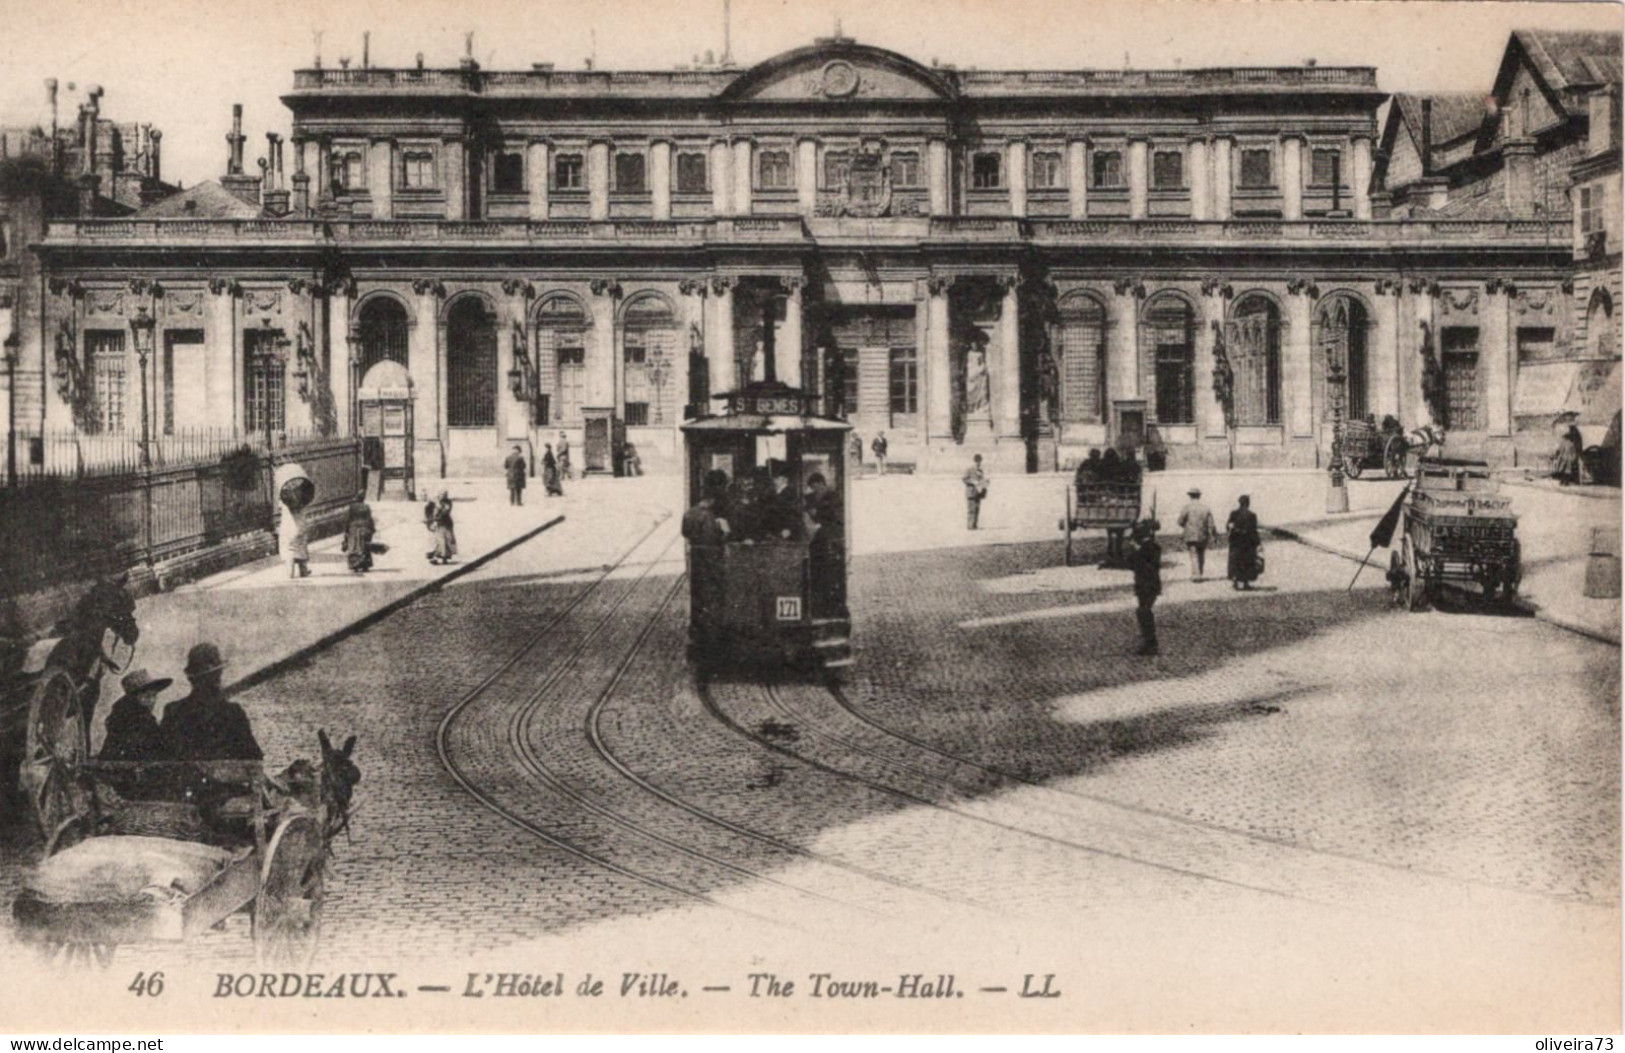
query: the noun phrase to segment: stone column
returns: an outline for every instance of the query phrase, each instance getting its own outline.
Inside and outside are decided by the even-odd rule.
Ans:
[[[937,276],[927,279],[925,309],[927,314],[925,376],[927,388],[927,440],[952,436],[952,373],[950,359],[950,315],[949,296],[952,284],[952,278]]]
[[[1194,383],[1195,421],[1199,438],[1221,437],[1225,435],[1224,411],[1213,390],[1214,363],[1214,322],[1223,327],[1224,301],[1216,287],[1209,288],[1205,282],[1204,295],[1198,298],[1198,309],[1194,347],[1195,358],[1193,376]]]
[[[948,148],[945,140],[938,138],[929,139],[927,154],[930,212],[931,216],[946,216],[951,214],[951,199]]]
[[[1435,422],[1422,396],[1421,385],[1423,359],[1420,351],[1424,334],[1422,323],[1426,322],[1433,332],[1433,350],[1436,357],[1440,354],[1439,332],[1436,323],[1436,289],[1431,281],[1424,279],[1411,279],[1406,283],[1397,343],[1398,349],[1401,421],[1408,429]]]
[[[1201,138],[1193,138],[1189,145],[1190,191],[1191,217],[1195,220],[1207,220],[1210,213],[1209,163],[1207,141]]]
[[[1374,324],[1368,358],[1370,373],[1371,392],[1370,409],[1380,423],[1386,414],[1402,420],[1400,406],[1399,285],[1396,281],[1381,279],[1374,284]]]
[[[619,416],[620,394],[618,380],[620,369],[620,356],[615,324],[615,310],[620,291],[618,283],[611,279],[594,279],[591,284],[590,308],[593,328],[593,341],[587,355],[585,405],[591,407],[615,407]]]
[[[331,150],[329,137],[324,135],[317,137],[314,143],[314,169],[316,180],[316,198],[318,202],[332,199]],[[448,155],[450,149],[448,144]]]
[[[815,216],[818,190],[817,175],[817,141],[808,137],[798,140],[796,158],[796,171],[795,175],[799,210],[805,217]]]
[[[1287,220],[1299,220],[1303,218],[1302,196],[1303,192],[1303,139],[1296,134],[1286,136],[1282,142],[1282,170],[1283,218]]]
[[[1114,287],[1114,294],[1108,301],[1109,314],[1107,336],[1107,366],[1106,371],[1108,414],[1110,420],[1111,403],[1117,400],[1138,398],[1140,393],[1138,350],[1138,303],[1133,291],[1133,281],[1120,281]]]
[[[996,434],[1002,437],[1016,437],[1021,434],[1019,290],[1019,279],[1013,275],[1000,278],[1004,293],[1000,319],[1000,344],[994,395],[996,422]]]
[[[1510,339],[1510,307],[1507,284],[1499,279],[1493,279],[1485,283],[1486,294],[1481,315],[1482,348],[1480,358],[1484,371],[1485,428],[1491,436],[1511,435],[1511,400],[1515,350]]]
[[[747,138],[742,138],[735,141],[733,145],[732,185],[733,189],[733,210],[736,215],[748,216],[752,213],[753,157],[753,141]]]
[[[1148,163],[1149,143],[1143,138],[1134,138],[1129,141],[1128,150],[1128,175],[1131,219],[1144,219],[1148,211]]]
[[[681,423],[683,409],[693,400],[695,393],[690,389],[689,357],[697,347],[703,352],[707,323],[706,294],[708,283],[705,279],[683,279],[679,284],[683,331],[677,358],[679,367],[673,380],[677,409],[677,424]],[[707,407],[701,406],[700,413],[706,412]]]
[[[599,138],[589,144],[587,159],[587,180],[589,195],[589,218],[595,222],[609,219],[610,157],[610,143]]]
[[[360,378],[354,378],[351,363],[353,342],[360,335],[351,328],[353,289],[348,282],[341,282],[328,292],[327,303],[328,308],[325,340],[327,349],[326,374],[328,391],[332,396],[336,435],[353,435],[352,408],[352,384],[358,382]]]
[[[802,384],[803,328],[803,291],[805,279],[798,276],[781,279],[787,292],[784,322],[775,341],[776,363],[776,375],[780,381],[790,386],[799,388]]]
[[[671,219],[672,167],[672,142],[658,139],[651,144],[650,157],[650,181],[652,201],[652,219],[663,221]]]
[[[419,461],[418,470],[422,475],[439,474],[444,453],[438,444],[444,429],[441,350],[440,342],[439,303],[445,291],[440,282],[429,279],[413,282],[413,288],[418,297],[415,323],[410,330],[409,369],[414,396],[413,422],[415,447],[431,442],[432,464]]]
[[[369,183],[373,219],[393,219],[394,149],[393,139],[374,139],[370,144],[368,161]]]
[[[1372,218],[1370,194],[1370,183],[1372,163],[1371,152],[1371,139],[1367,136],[1356,136],[1353,141],[1352,184],[1354,217],[1359,220],[1368,220]]]
[[[503,281],[503,311],[499,318],[498,378],[500,415],[504,438],[510,442],[528,443],[530,427],[530,407],[527,401],[515,397],[509,383],[509,371],[522,361],[527,364],[521,366],[528,379],[533,371],[529,367],[529,340],[525,297],[530,285],[522,280]]]
[[[1287,315],[1282,352],[1283,414],[1289,437],[1313,437],[1311,338],[1312,296],[1307,285],[1299,284],[1287,299]]]
[[[712,395],[733,391],[736,386],[733,309],[733,291],[739,280],[734,277],[716,277],[711,282],[712,324],[707,331],[705,352],[708,362],[709,377]]]
[[[1234,183],[1232,165],[1233,140],[1228,137],[1219,137],[1213,140],[1212,161],[1212,189],[1213,199],[1212,218],[1218,220],[1229,220],[1232,216],[1232,191]]]
[[[730,164],[731,152],[726,141],[719,140],[711,144],[709,164],[712,194],[712,207],[714,216],[721,217],[731,214],[732,199],[731,195]]]
[[[239,371],[242,353],[238,331],[237,308],[237,284],[230,279],[215,279],[211,281],[209,352],[205,362],[205,389],[207,393],[207,419],[213,427],[241,430],[240,405],[236,397],[236,376]],[[54,350],[53,346],[46,349],[49,356]],[[72,303],[70,299],[67,303],[71,310]]]
[[[1014,139],[1008,143],[1008,184],[1011,215],[1017,218],[1025,217],[1027,212],[1027,143],[1024,139]]]
[[[443,139],[445,182],[445,198],[446,220],[462,220],[467,218],[467,201],[465,143],[461,137]]]
[[[544,140],[533,140],[527,146],[526,171],[528,198],[528,218],[534,222],[549,219],[549,184],[550,150],[549,143]]]
[[[1073,219],[1082,219],[1087,217],[1087,189],[1088,185],[1087,142],[1082,139],[1074,139],[1068,143],[1067,161],[1068,165],[1069,213]]]

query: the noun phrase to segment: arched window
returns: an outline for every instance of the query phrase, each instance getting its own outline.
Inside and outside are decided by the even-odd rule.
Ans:
[[[630,426],[665,424],[671,417],[671,400],[677,377],[677,370],[686,364],[679,363],[677,354],[678,332],[674,311],[668,301],[656,294],[646,293],[629,301],[622,313],[623,372],[625,421]]]
[[[585,388],[585,349],[589,326],[587,314],[579,302],[570,296],[556,295],[544,300],[536,314],[536,352],[540,391],[545,401],[544,424],[580,425]]]
[[[1352,296],[1334,295],[1322,301],[1317,312],[1317,369],[1323,378],[1330,377],[1330,365],[1335,361],[1341,366],[1345,376],[1343,409],[1345,419],[1363,419],[1368,413],[1368,389],[1367,344],[1369,320],[1363,304]],[[1322,400],[1322,419],[1329,422],[1333,416],[1333,391],[1328,387]]]
[[[1260,294],[1252,294],[1242,298],[1233,309],[1227,348],[1234,374],[1235,384],[1234,394],[1236,420],[1239,425],[1279,424],[1281,420],[1280,335],[1280,312],[1274,301]]]
[[[1611,358],[1617,354],[1617,343],[1611,298],[1606,290],[1598,289],[1593,293],[1587,313],[1587,350],[1590,355],[1599,358]]]
[[[447,347],[448,393],[447,424],[451,427],[492,427],[496,424],[497,348],[495,316],[477,296],[466,296],[452,306],[447,323]]]
[[[1098,423],[1104,419],[1105,386],[1104,381],[1104,362],[1106,314],[1099,300],[1082,293],[1074,293],[1062,299],[1058,306],[1060,320],[1054,345],[1058,356],[1057,367],[1060,377],[1060,417],[1065,422]]]
[[[1143,330],[1151,350],[1154,367],[1155,421],[1166,424],[1188,424],[1194,422],[1194,313],[1189,305],[1177,296],[1165,294],[1154,298],[1148,304],[1143,315]]]
[[[404,366],[408,365],[409,326],[406,311],[399,302],[389,297],[377,297],[363,306],[359,322],[360,349],[358,378],[365,377],[369,369],[378,362],[388,360]]]

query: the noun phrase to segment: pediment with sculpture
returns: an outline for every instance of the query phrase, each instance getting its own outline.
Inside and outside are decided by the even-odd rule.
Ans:
[[[816,102],[947,101],[955,95],[954,85],[946,76],[898,53],[841,40],[788,52],[762,63],[742,74],[722,95],[736,101],[767,102]]]

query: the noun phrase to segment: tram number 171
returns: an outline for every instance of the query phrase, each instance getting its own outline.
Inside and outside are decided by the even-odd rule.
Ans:
[[[776,598],[776,617],[778,621],[800,621],[802,617],[802,598],[798,596],[781,596]]]

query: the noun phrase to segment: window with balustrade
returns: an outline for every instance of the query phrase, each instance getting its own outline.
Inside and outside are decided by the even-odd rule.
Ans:
[[[585,188],[584,175],[584,156],[579,153],[558,153],[553,162],[553,189],[559,191],[577,191]]]
[[[1058,152],[1052,151],[1037,151],[1032,155],[1031,168],[1031,185],[1034,190],[1061,189],[1065,184],[1063,156]]]
[[[1092,152],[1091,163],[1091,185],[1097,189],[1120,189],[1125,187],[1123,157],[1121,150],[1104,150],[1098,149]]]
[[[617,194],[642,194],[648,191],[646,176],[646,158],[643,152],[617,152],[614,156],[614,189]]]
[[[94,412],[93,430],[105,433],[119,433],[125,431],[130,369],[125,342],[125,332],[121,330],[86,330],[84,338],[86,356],[90,377],[90,402]]]
[[[705,154],[701,152],[684,151],[678,153],[676,161],[676,192],[697,194],[704,193],[708,190],[707,175],[707,159]]]

